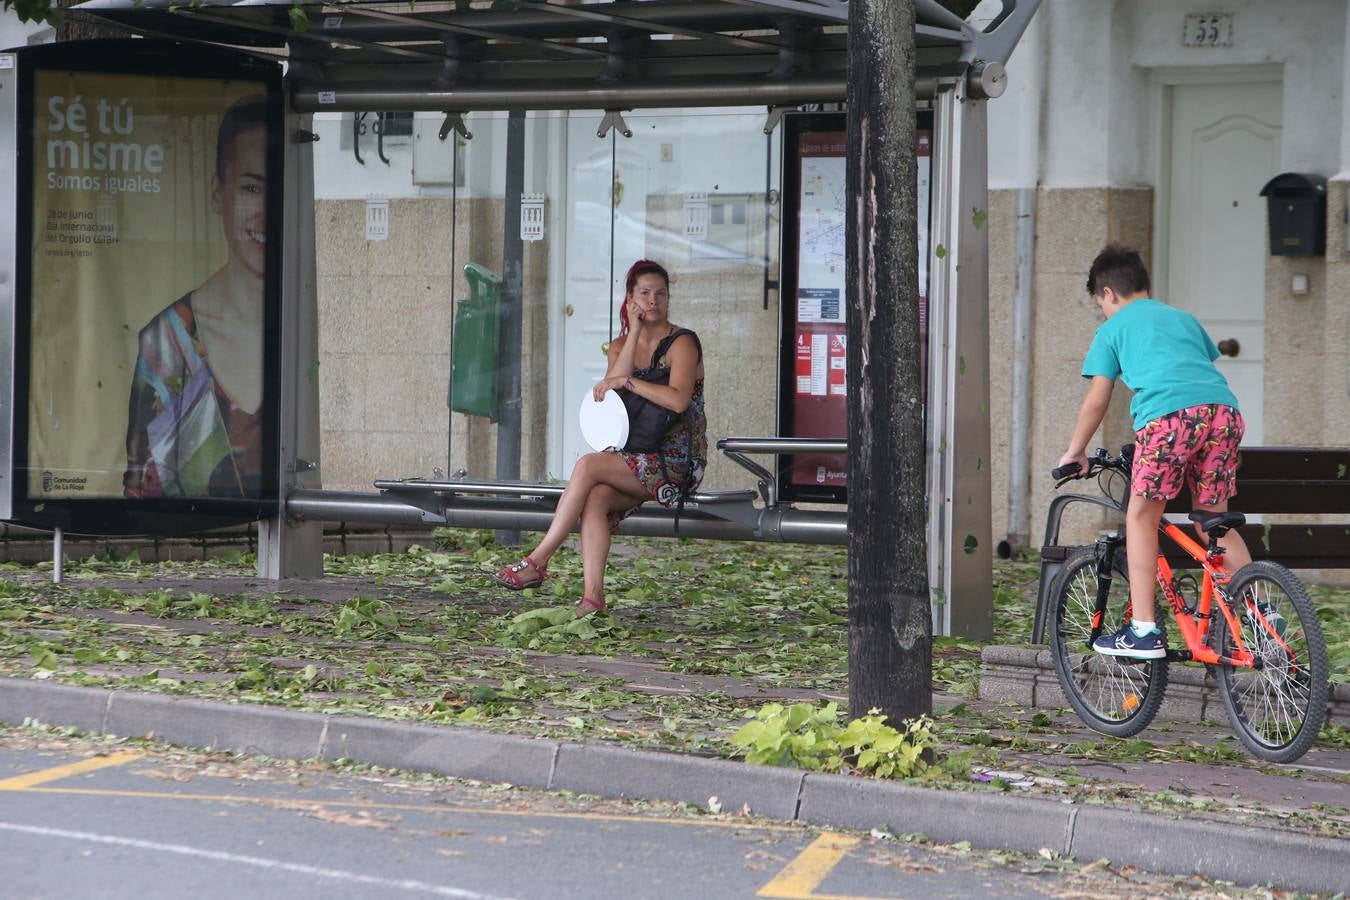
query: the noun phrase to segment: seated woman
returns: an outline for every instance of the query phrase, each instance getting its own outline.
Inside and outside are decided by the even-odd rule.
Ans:
[[[652,359],[663,340],[681,330],[668,320],[669,278],[665,268],[649,260],[640,260],[628,270],[620,332],[609,348],[607,374],[593,389],[598,401],[608,389],[629,391],[680,415],[653,452],[640,452],[610,448],[580,457],[543,541],[517,564],[504,567],[493,577],[504,586],[517,590],[538,585],[547,577],[546,566],[579,519],[584,581],[583,595],[575,607],[578,618],[605,608],[604,574],[613,532],[624,518],[652,498],[668,508],[676,505],[685,493],[692,492],[702,480],[707,453],[701,346],[695,333],[687,331],[670,343],[663,360]],[[634,372],[651,364],[670,370],[668,385],[631,378]]]

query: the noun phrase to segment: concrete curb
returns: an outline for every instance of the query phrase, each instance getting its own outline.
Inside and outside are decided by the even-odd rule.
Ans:
[[[146,737],[189,746],[295,759],[348,759],[384,767],[617,798],[659,800],[704,805],[716,795],[728,811],[747,805],[757,814],[812,825],[864,829],[887,826],[896,834],[918,832],[939,842],[969,841],[973,846],[1035,853],[1044,847],[1085,861],[1105,857],[1116,863],[1175,873],[1196,873],[1245,885],[1280,879],[1279,888],[1321,892],[1344,891],[1350,883],[1344,864],[1350,857],[1350,841],[1284,832],[1273,829],[1196,821],[1005,794],[971,793],[765,767],[677,754],[509,736],[461,728],[322,714],[153,694],[67,686],[28,679],[0,678],[0,722],[21,724],[27,720],[126,737]]]

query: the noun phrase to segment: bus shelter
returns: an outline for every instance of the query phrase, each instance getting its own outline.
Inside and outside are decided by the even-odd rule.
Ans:
[[[762,229],[763,309],[776,307],[773,330],[751,337],[755,352],[772,361],[774,414],[758,433],[719,433],[723,456],[743,466],[747,489],[705,491],[692,498],[679,524],[681,536],[846,543],[842,506],[847,500],[843,407],[842,314],[843,295],[810,280],[842,246],[843,196],[827,196],[842,165],[848,3],[835,0],[648,0],[575,4],[535,1],[294,5],[288,0],[178,4],[169,0],[91,0],[72,10],[144,39],[92,44],[82,67],[127,67],[212,76],[220,86],[252,80],[282,126],[268,143],[274,165],[265,214],[268,308],[262,368],[265,449],[256,492],[237,503],[155,494],[127,471],[123,489],[96,501],[75,495],[75,469],[37,459],[44,437],[31,399],[41,347],[18,355],[11,391],[30,416],[11,419],[5,519],[83,533],[198,527],[231,519],[259,521],[259,576],[270,578],[321,574],[322,521],[450,524],[513,530],[542,529],[560,488],[519,462],[535,441],[521,415],[531,391],[528,318],[521,315],[522,266],[546,219],[545,202],[564,205],[569,222],[593,215],[610,234],[605,316],[612,325],[616,233],[623,233],[621,156],[658,131],[654,110],[734,109],[739,132],[760,142],[765,189],[737,200],[781,208],[777,227]],[[496,465],[492,477],[405,478],[406,473],[371,470],[374,491],[326,490],[320,463],[319,284],[316,268],[316,144],[339,113],[360,163],[364,125],[376,131],[375,158],[382,162],[409,114],[435,114],[451,186],[459,184],[459,148],[490,139],[503,179],[499,217],[503,244],[498,272],[463,259],[469,289],[457,307],[449,409],[491,421]],[[932,0],[917,0],[921,297],[895,299],[919,304],[927,331],[928,519],[935,633],[987,636],[992,629],[986,196],[986,102],[1004,92],[1005,64],[1039,0],[1005,0],[994,23],[979,31]],[[71,60],[69,45],[44,56],[17,51],[19,77],[32,73],[40,104],[7,93],[11,131],[9,186],[20,210],[35,204],[50,218],[7,235],[12,260],[86,213],[97,236],[99,209],[63,211],[21,175],[46,152],[77,166],[82,147],[56,131],[93,114],[50,74]],[[553,113],[572,117],[558,144],[535,141],[531,166],[567,168],[560,158],[581,128],[611,148],[601,191],[532,194],[525,183],[527,127]],[[724,196],[690,191],[662,213],[674,223],[661,233],[700,252],[744,213]],[[38,263],[15,274],[15,347],[29,347],[28,319],[37,322]],[[634,534],[674,535],[676,525],[668,510],[645,508],[622,526]],[[560,383],[535,391],[555,424],[574,417],[572,391]],[[565,424],[543,430],[541,457],[564,462],[547,470],[566,473]],[[573,304],[551,293],[550,333],[572,327]],[[23,116],[35,112],[48,142],[24,157],[34,138]],[[580,382],[603,375],[602,359],[571,368]],[[367,208],[367,237],[380,228],[380,205]],[[135,368],[154,391],[153,366],[140,355]],[[155,443],[162,421],[126,443]],[[131,103],[100,98],[109,120]],[[154,151],[138,143],[136,163],[148,165]],[[57,174],[50,190],[80,189]]]

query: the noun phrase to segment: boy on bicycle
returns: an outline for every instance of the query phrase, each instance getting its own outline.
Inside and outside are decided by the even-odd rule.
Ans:
[[[1223,513],[1235,491],[1239,444],[1245,429],[1236,398],[1213,362],[1221,353],[1195,317],[1151,298],[1150,276],[1137,250],[1110,244],[1092,261],[1086,288],[1106,320],[1096,331],[1083,363],[1082,376],[1090,381],[1067,451],[1058,465],[1077,463],[1081,471],[1087,471],[1086,447],[1104,418],[1117,377],[1134,392],[1131,406],[1136,442],[1126,521],[1126,538],[1132,618],[1113,634],[1099,636],[1093,649],[1105,655],[1143,659],[1165,657],[1166,638],[1157,626],[1154,593],[1159,527],[1166,504],[1187,485],[1195,509]],[[1252,560],[1238,532],[1230,530],[1219,542],[1225,550],[1225,566],[1233,572]],[[1197,523],[1196,530],[1203,542],[1208,539]]]

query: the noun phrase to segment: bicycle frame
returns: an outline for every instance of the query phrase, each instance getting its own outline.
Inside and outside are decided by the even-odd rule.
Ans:
[[[1245,646],[1242,636],[1242,630],[1229,602],[1214,603],[1217,594],[1223,602],[1228,599],[1224,586],[1228,584],[1234,574],[1222,565],[1223,553],[1214,541],[1207,550],[1176,524],[1163,520],[1159,530],[1201,565],[1203,572],[1200,595],[1193,613],[1188,610],[1170,565],[1164,554],[1160,553],[1157,560],[1157,580],[1173,612],[1173,616],[1188,648],[1185,654],[1178,654],[1173,658],[1252,669],[1260,668],[1260,658]],[[1237,651],[1231,656],[1222,656],[1206,643],[1213,610],[1216,606],[1225,619]],[[1260,625],[1291,657],[1295,655],[1281,636],[1262,615],[1257,614]]]
[[[1223,565],[1223,551],[1215,538],[1204,547],[1181,527],[1163,518],[1159,524],[1159,532],[1200,565],[1203,574],[1199,596],[1194,607],[1188,607],[1170,563],[1160,548],[1156,562],[1156,580],[1166,599],[1186,644],[1187,650],[1168,650],[1169,660],[1258,669],[1262,664],[1260,656],[1248,648],[1243,640],[1241,626],[1224,589],[1235,574]],[[1098,590],[1089,647],[1101,633],[1111,574],[1111,561],[1116,549],[1124,544],[1123,534],[1119,531],[1099,542]],[[1047,524],[1046,548],[1057,542],[1059,523],[1065,504],[1084,501],[1125,512],[1127,504],[1123,498],[1070,494],[1057,496],[1052,502]],[[1232,656],[1221,655],[1207,643],[1215,606],[1224,618],[1236,648]],[[1041,595],[1038,600],[1033,638],[1040,640],[1051,600],[1046,583],[1047,564],[1043,559]],[[1293,658],[1295,653],[1258,610],[1256,619],[1262,629]],[[1099,450],[1097,460],[1105,463],[1102,468],[1123,471],[1128,479],[1128,470],[1110,464],[1105,450]],[[1126,621],[1132,614],[1132,605],[1126,608]],[[1102,469],[1093,469],[1090,462],[1088,475]],[[1255,610],[1255,603],[1249,599],[1246,603]]]

